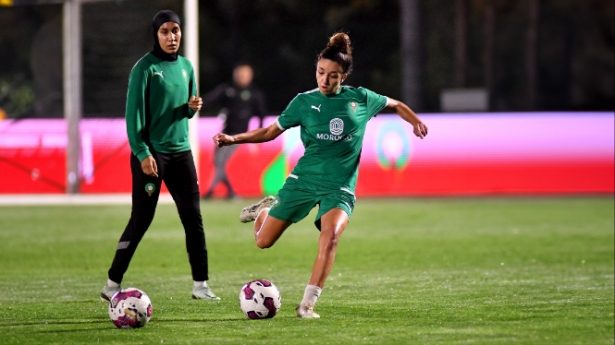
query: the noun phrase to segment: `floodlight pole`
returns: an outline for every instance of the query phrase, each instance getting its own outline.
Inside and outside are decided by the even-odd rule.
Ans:
[[[197,89],[199,85],[199,41],[198,8],[198,0],[184,0],[184,14],[185,24],[183,30],[186,34],[184,43],[185,51],[185,57],[192,63],[196,80]],[[198,126],[199,112],[197,112],[192,119],[189,120],[189,136],[192,152],[197,173],[197,177],[199,174],[199,153]]]
[[[80,181],[79,164],[80,159],[80,137],[79,124],[82,112],[82,95],[81,72],[82,57],[81,50],[81,0],[66,0],[63,4],[63,85],[64,96],[63,98],[64,108],[64,115],[67,125],[66,176],[66,193],[71,194],[75,194],[79,193]]]
[[[400,8],[400,28],[401,52],[402,60],[401,64],[402,76],[401,86],[402,92],[402,101],[406,103],[413,109],[417,111],[422,111],[422,106],[420,90],[421,89],[420,50],[420,8],[421,0],[399,0]]]

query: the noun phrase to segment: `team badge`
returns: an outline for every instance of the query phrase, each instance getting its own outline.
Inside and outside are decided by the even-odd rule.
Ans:
[[[335,135],[339,135],[343,133],[344,127],[344,123],[341,119],[337,118],[335,118],[330,121],[330,130],[331,134]]]
[[[183,77],[185,81],[186,83],[187,81],[187,77],[188,79],[187,73],[185,69],[182,69]]]
[[[154,193],[156,189],[155,185],[152,183],[147,183],[145,186],[145,191],[149,194],[147,195],[151,197],[152,193]]]
[[[351,102],[350,105],[354,112],[356,112],[357,106],[358,105],[354,102]]]

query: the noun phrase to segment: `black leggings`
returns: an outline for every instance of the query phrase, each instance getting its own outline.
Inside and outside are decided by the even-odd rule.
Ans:
[[[140,241],[152,222],[155,212],[160,192],[161,183],[164,181],[176,205],[186,236],[186,245],[194,281],[208,281],[208,258],[200,208],[200,197],[195,166],[191,151],[170,154],[152,153],[158,167],[158,177],[147,176],[143,173],[140,162],[137,157],[131,154],[132,192],[132,208],[130,220],[120,238],[113,262],[107,276],[114,282],[121,283],[124,274],[127,270],[134,253]]]

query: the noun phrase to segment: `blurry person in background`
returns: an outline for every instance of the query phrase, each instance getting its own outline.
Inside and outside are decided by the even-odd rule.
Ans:
[[[224,121],[222,132],[231,135],[246,132],[251,118],[256,115],[259,119],[259,128],[263,126],[263,118],[266,114],[265,99],[263,93],[252,83],[253,77],[253,68],[248,64],[243,63],[237,65],[233,71],[233,83],[224,83],[218,86],[212,91],[203,96],[203,109],[220,107],[219,115]],[[237,195],[231,184],[226,171],[226,165],[238,146],[215,147],[214,158],[214,165],[215,175],[202,199],[212,198],[215,187],[220,183],[226,186],[228,199],[238,199]]]
[[[220,300],[207,285],[208,275],[208,257],[200,207],[200,196],[195,165],[189,141],[188,120],[201,108],[202,100],[198,97],[193,67],[190,61],[178,54],[182,35],[179,17],[173,11],[161,11],[153,18],[153,30],[154,48],[137,62],[130,73],[125,113],[128,139],[131,150],[130,160],[132,180],[132,207],[130,219],[118,242],[113,261],[108,273],[108,280],[101,292],[100,299],[109,301],[115,293],[119,292],[121,283],[139,243],[152,222],[158,202],[162,181],[166,185],[176,205],[186,236],[186,246],[193,280],[192,299]]]

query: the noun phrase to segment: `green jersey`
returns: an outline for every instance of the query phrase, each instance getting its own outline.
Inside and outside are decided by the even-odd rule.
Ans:
[[[190,61],[181,56],[175,61],[170,62],[159,59],[149,52],[137,62],[131,71],[128,86],[126,109],[126,120],[128,139],[132,153],[136,155],[140,161],[151,155],[151,150],[163,153],[170,153],[181,152],[190,150],[190,145],[188,131],[188,121],[196,112],[187,107],[189,98],[197,94],[196,85],[193,68]]]
[[[341,86],[337,94],[326,96],[317,89],[299,94],[293,99],[277,120],[278,126],[283,130],[300,125],[301,139],[305,149],[304,155],[299,160],[289,177],[329,188],[346,190],[354,194],[358,174],[358,170],[363,140],[367,122],[376,115],[386,106],[387,98],[372,91],[361,87],[357,88]]]

